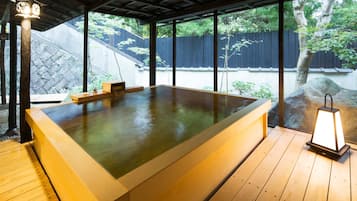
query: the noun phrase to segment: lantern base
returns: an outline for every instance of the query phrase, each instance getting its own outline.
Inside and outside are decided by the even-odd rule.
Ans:
[[[316,152],[317,153],[328,157],[332,159],[337,160],[345,154],[350,148],[350,146],[346,144],[337,152],[322,146],[315,144],[310,141],[305,144],[309,145],[311,150]]]

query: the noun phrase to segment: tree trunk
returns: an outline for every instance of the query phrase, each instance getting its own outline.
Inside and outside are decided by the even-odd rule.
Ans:
[[[307,82],[309,67],[311,63],[313,55],[313,53],[308,50],[303,50],[305,51],[300,51],[297,66],[297,72],[296,76],[295,89],[297,89]]]
[[[304,9],[305,1],[303,0],[293,0],[293,8],[295,20],[297,24],[300,31],[299,32],[299,47],[300,49],[299,56],[297,64],[297,69],[295,85],[295,89],[297,89],[302,85],[306,83],[310,64],[312,59],[312,53],[308,50],[306,46],[307,40],[306,38],[307,20],[305,16]]]
[[[223,89],[223,85],[225,72],[226,74],[226,80],[229,80],[228,79],[228,69],[229,53],[230,41],[231,35],[229,34],[226,35],[227,39],[226,37],[226,42],[224,50],[224,65],[223,67],[225,71],[223,72],[222,73],[220,87],[220,92],[224,92],[222,91]],[[226,88],[228,94],[228,84],[227,84],[226,84],[227,89]],[[228,82],[229,81],[226,81],[226,83]]]
[[[297,65],[296,82],[295,87],[297,89],[307,82],[309,68],[313,57],[313,53],[309,49],[307,46],[307,40],[306,36],[307,32],[307,20],[304,12],[305,0],[292,0],[293,9],[295,20],[298,26],[299,32],[299,45],[300,51],[298,60]],[[321,8],[317,10],[318,15],[317,18],[317,22],[316,27],[319,29],[314,33],[314,37],[318,37],[324,30],[326,26],[330,21],[332,16],[334,0],[323,0],[322,3]]]

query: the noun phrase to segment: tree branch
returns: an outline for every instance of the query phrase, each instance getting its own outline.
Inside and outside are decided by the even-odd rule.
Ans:
[[[292,3],[293,7],[293,11],[296,22],[299,28],[302,28],[307,26],[307,20],[304,13],[305,0],[293,0]]]
[[[335,0],[324,0],[323,2],[322,0],[322,5],[320,9],[319,8],[320,15],[317,19],[317,27],[322,27],[329,23],[332,17],[333,9],[333,5],[335,2]]]

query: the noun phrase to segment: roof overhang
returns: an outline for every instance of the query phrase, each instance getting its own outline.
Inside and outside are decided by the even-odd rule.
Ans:
[[[277,3],[278,0],[197,0],[60,0],[38,0],[41,6],[41,15],[39,20],[33,20],[32,24],[32,28],[40,31],[44,31],[63,23],[76,17],[83,15],[85,10],[126,17],[136,18],[140,20],[144,23],[158,22],[163,23],[170,23],[174,20],[181,21],[185,21],[210,16],[216,11],[220,14],[249,9],[272,4]],[[6,10],[14,3],[9,0],[1,0],[0,10],[2,22],[8,19]]]

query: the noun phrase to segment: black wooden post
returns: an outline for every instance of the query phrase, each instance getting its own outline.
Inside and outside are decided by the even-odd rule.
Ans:
[[[1,104],[6,104],[6,87],[5,70],[5,58],[4,53],[5,55],[5,39],[1,39],[0,46],[0,68],[1,86]],[[1,35],[6,35],[6,23],[3,23],[1,26]]]
[[[23,18],[21,22],[21,63],[20,86],[20,126],[21,140],[20,138],[21,143],[27,142],[32,140],[31,130],[25,120],[25,110],[30,108],[30,73],[31,51],[31,20],[27,18]]]
[[[15,6],[16,5],[12,4],[10,10],[10,70],[9,75],[10,79],[9,88],[9,98],[8,129],[6,133],[8,135],[12,135],[16,134],[17,123],[16,119],[16,115],[17,107],[16,109],[17,97],[17,28],[15,20]]]
[[[176,31],[177,33],[176,26],[176,20],[173,20],[172,35],[172,74],[173,78],[172,83],[173,86],[176,86]]]
[[[84,12],[84,41],[83,58],[83,92],[87,92],[88,90],[88,9],[86,8]]]
[[[217,11],[215,11],[214,14],[214,26],[213,45],[214,49],[213,54],[213,67],[214,73],[213,71],[214,81],[214,91],[217,91],[218,89],[218,18]]]
[[[285,106],[284,99],[284,0],[279,0],[279,32],[278,36],[279,40],[279,79],[279,109],[278,107],[279,114],[279,125],[280,127],[284,127],[284,112],[285,114],[284,107]]]
[[[156,83],[156,41],[157,33],[156,26],[156,22],[152,22],[154,23],[150,23],[150,80],[150,86],[154,86]]]

